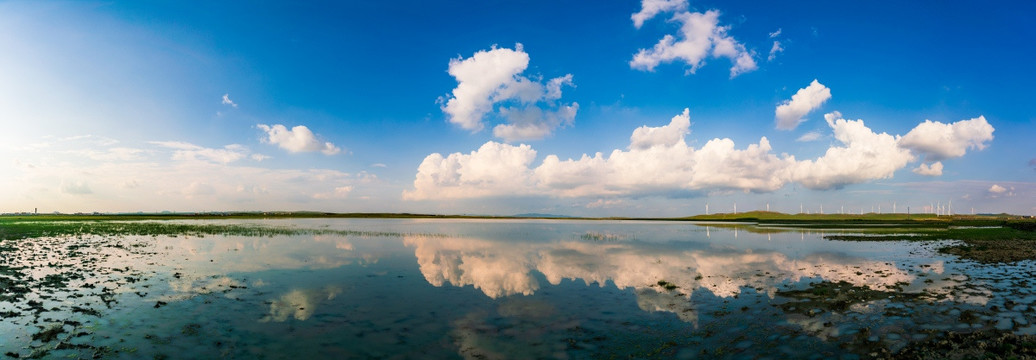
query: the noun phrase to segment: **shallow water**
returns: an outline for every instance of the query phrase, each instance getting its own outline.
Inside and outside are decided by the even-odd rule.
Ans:
[[[304,219],[300,220],[230,221],[274,226],[355,231],[366,235],[217,236],[195,237],[87,236],[19,240],[17,255],[6,253],[2,265],[17,268],[38,284],[19,298],[0,300],[0,353],[54,357],[157,358],[431,358],[744,357],[797,358],[866,357],[877,349],[896,350],[941,331],[995,329],[1023,334],[1036,333],[1036,289],[1029,283],[1036,271],[1033,262],[989,266],[935,253],[941,243],[827,241],[821,237],[828,232],[672,222],[508,220]]]

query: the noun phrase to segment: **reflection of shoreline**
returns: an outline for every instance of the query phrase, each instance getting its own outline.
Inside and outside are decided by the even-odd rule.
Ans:
[[[772,297],[780,285],[812,278],[833,282],[844,281],[857,286],[867,286],[877,289],[891,289],[905,283],[914,283],[917,277],[891,263],[828,253],[815,253],[795,260],[779,252],[707,248],[690,250],[629,242],[592,243],[577,241],[538,243],[505,242],[461,237],[441,238],[406,236],[403,244],[413,247],[421,273],[430,284],[440,287],[448,283],[454,286],[473,286],[493,299],[516,294],[531,295],[541,287],[534,272],[542,274],[550,284],[557,285],[564,279],[581,280],[588,284],[614,283],[616,287],[638,289],[638,293],[650,292],[669,293],[658,282],[663,280],[675,286],[671,290],[687,299],[695,291],[705,290],[719,297],[734,297],[748,287]],[[938,274],[943,272],[943,261],[933,261],[924,266],[924,271]]]

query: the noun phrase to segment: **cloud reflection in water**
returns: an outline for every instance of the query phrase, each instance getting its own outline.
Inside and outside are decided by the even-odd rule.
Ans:
[[[619,288],[631,288],[636,290],[639,306],[646,311],[671,311],[690,323],[697,319],[689,300],[694,292],[703,291],[719,297],[733,297],[748,289],[773,297],[780,285],[813,279],[835,282],[844,281],[857,286],[868,286],[875,289],[887,289],[917,280],[917,275],[888,262],[828,252],[818,252],[797,257],[771,250],[689,246],[685,243],[660,244],[631,241],[605,243],[573,240],[546,242],[498,241],[468,237],[441,237],[405,236],[404,244],[414,249],[420,271],[430,284],[440,287],[448,283],[455,286],[472,286],[494,299],[517,294],[533,295],[541,286],[535,273],[541,274],[551,285],[559,285],[563,279],[580,280],[588,284],[613,284]],[[943,273],[944,263],[940,260],[930,260],[922,271],[938,274]],[[657,284],[662,280],[675,285],[676,289],[668,290]],[[673,298],[671,291],[681,296]]]

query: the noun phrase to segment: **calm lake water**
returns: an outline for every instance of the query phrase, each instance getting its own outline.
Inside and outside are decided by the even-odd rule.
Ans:
[[[748,357],[777,358],[856,358],[882,348],[894,351],[941,331],[995,329],[1023,334],[1036,334],[1036,288],[1029,282],[1036,274],[1033,262],[989,266],[935,253],[941,243],[828,241],[815,231],[667,222],[509,220],[307,219],[232,222],[364,232],[351,235],[119,237],[45,238],[26,240],[18,258],[5,259],[8,265],[30,266],[33,278],[72,272],[55,291],[34,290],[19,300],[0,301],[0,353],[44,354],[48,357],[167,358],[652,358]],[[74,249],[76,257],[46,255],[55,249]],[[54,337],[38,335],[53,328]]]

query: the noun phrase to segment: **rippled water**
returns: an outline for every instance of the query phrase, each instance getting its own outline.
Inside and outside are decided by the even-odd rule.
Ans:
[[[3,260],[8,265],[24,266],[34,279],[65,273],[62,285],[31,290],[24,298],[0,301],[0,353],[122,358],[507,358],[694,357],[851,358],[882,348],[893,351],[943,330],[967,331],[992,328],[1023,334],[1036,333],[1036,290],[1029,281],[1036,272],[1033,262],[991,266],[962,261],[936,253],[937,243],[827,241],[817,232],[709,224],[613,221],[308,219],[240,222],[290,227],[366,231],[371,235],[218,236],[46,238],[23,240],[20,255]],[[845,295],[866,291],[869,297],[855,300]],[[49,339],[38,334],[49,328],[58,334]]]

